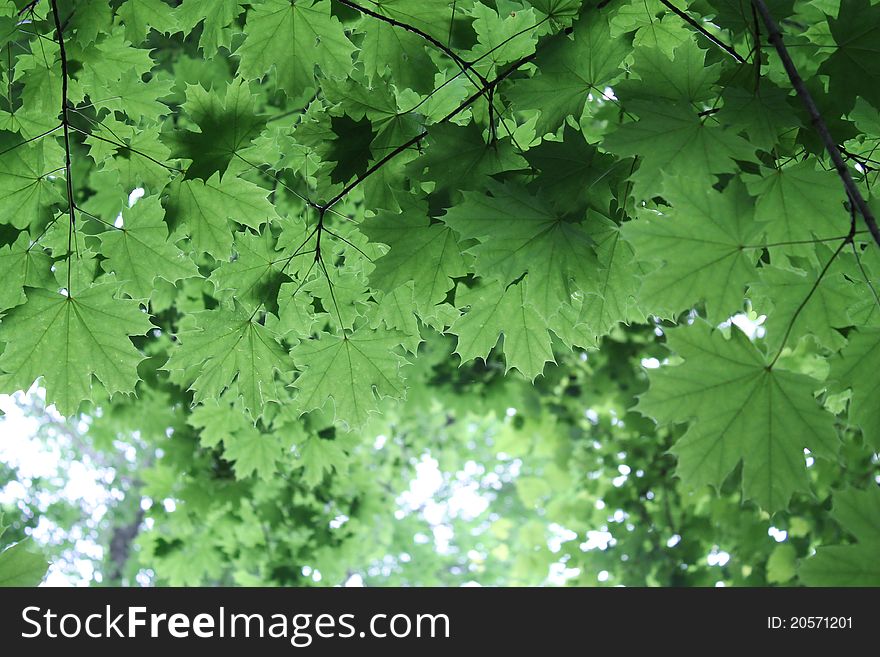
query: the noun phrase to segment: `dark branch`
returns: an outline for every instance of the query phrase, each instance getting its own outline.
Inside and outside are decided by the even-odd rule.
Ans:
[[[761,74],[761,60],[762,56],[760,23],[755,6],[752,4],[752,15],[754,27],[754,31],[753,35],[754,41],[754,54],[755,84],[755,93],[757,94],[760,88]]]
[[[880,229],[872,212],[859,191],[839,150],[819,110],[800,75],[785,46],[780,29],[763,0],[752,0],[753,5],[761,16],[767,30],[769,40],[774,46],[793,86],[810,116],[811,121],[832,161],[851,201],[856,207],[863,218],[876,243],[880,246]]]
[[[346,6],[358,12],[415,34],[433,45],[449,57],[465,72],[472,70],[473,63],[466,61],[449,47],[434,37],[414,26],[407,24],[364,7],[348,0],[338,0],[339,4]],[[483,85],[488,84],[488,81],[476,71],[473,71]]]
[[[495,113],[493,92],[494,88],[485,77],[476,70],[474,66],[478,60],[469,62],[461,57],[449,47],[427,33],[414,26],[396,20],[347,0],[339,0],[340,3],[363,14],[417,35],[444,53],[456,63],[462,72],[475,87],[481,85],[489,92],[487,98],[489,115],[488,119],[491,136],[490,141],[495,142]],[[471,77],[471,72],[477,79],[476,83]]]
[[[168,170],[176,173],[185,172],[183,169],[164,163],[153,157],[120,141],[115,141],[96,134],[87,132],[71,124],[69,127],[82,135],[108,143],[117,147],[122,148],[151,161],[156,164],[163,167]]]
[[[428,135],[429,130],[425,129],[404,143],[398,146],[372,165],[363,173],[347,185],[335,196],[321,207],[327,210],[337,203],[367,178],[381,168],[388,162],[423,139]],[[531,54],[514,62],[495,78],[487,82],[486,86],[478,90],[436,123],[445,123],[459,114],[513,73],[534,58],[536,54]]]
[[[838,148],[843,156],[855,162],[867,171],[872,171],[877,170],[878,166],[880,166],[880,161],[874,160],[869,157],[855,154],[848,150],[843,146],[838,144]]]
[[[33,0],[26,5],[18,12],[18,16],[21,16],[34,10],[37,4],[39,4],[40,0]],[[54,10],[54,2],[53,4],[53,12]]]
[[[696,20],[678,7],[667,0],[659,0],[663,5],[701,33],[706,38],[711,42],[726,52],[740,64],[745,64],[746,60],[731,46],[722,41],[712,34],[702,25]]]
[[[69,78],[68,63],[60,18],[56,0],[50,0],[54,23],[58,40],[62,79],[62,106],[61,110],[65,155],[65,168],[69,221],[68,244],[67,256],[68,260],[67,277],[67,289],[68,297],[72,296],[70,285],[72,265],[71,259],[72,253],[72,240],[76,225],[75,220],[75,206],[72,179],[70,129],[70,125],[68,113],[68,86]]]

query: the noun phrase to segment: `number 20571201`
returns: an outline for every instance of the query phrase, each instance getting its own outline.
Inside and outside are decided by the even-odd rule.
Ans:
[[[791,616],[787,617],[773,616],[767,616],[767,629],[852,629],[853,625],[852,617],[838,616]]]

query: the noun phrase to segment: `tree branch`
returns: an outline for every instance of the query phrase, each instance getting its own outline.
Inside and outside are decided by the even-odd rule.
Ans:
[[[145,516],[144,510],[138,506],[130,523],[123,525],[118,525],[113,528],[109,546],[109,558],[112,566],[108,573],[108,578],[111,583],[118,583],[122,581],[125,571],[125,567],[128,562],[133,544],[138,535]]]
[[[472,69],[473,63],[466,61],[449,47],[434,37],[418,28],[364,7],[348,0],[338,0],[339,3],[362,14],[366,15],[391,25],[405,30],[417,35],[437,48],[457,63],[464,73]],[[473,72],[484,86],[488,84],[488,80],[474,70]]]
[[[726,52],[740,64],[745,64],[746,60],[731,46],[722,41],[712,34],[702,25],[696,20],[678,7],[667,0],[659,0],[662,4],[698,31],[711,42]]]
[[[59,55],[61,63],[62,87],[61,112],[65,154],[65,170],[69,220],[68,244],[67,255],[68,260],[67,277],[67,296],[72,296],[70,287],[72,264],[71,260],[72,254],[72,242],[75,224],[74,198],[71,168],[70,124],[68,113],[68,86],[69,78],[68,63],[60,18],[56,0],[50,0],[51,8],[59,46]]]
[[[26,13],[31,12],[35,9],[36,5],[39,4],[40,0],[33,0],[19,10],[18,15],[19,17]],[[54,5],[53,8],[54,10]]]
[[[342,189],[339,193],[322,206],[322,211],[330,208],[363,182],[367,178],[381,168],[388,162],[404,151],[416,144],[428,135],[429,130],[425,129],[384,156]],[[502,81],[526,63],[530,62],[535,56],[535,52],[516,61],[511,64],[495,78],[466,99],[458,106],[436,123],[444,123],[453,118],[466,109],[487,92],[493,89]],[[320,221],[324,218],[322,214]]]
[[[774,46],[782,62],[786,72],[793,86],[810,116],[811,121],[832,161],[852,203],[854,203],[865,222],[876,243],[880,246],[880,229],[874,216],[858,189],[840,152],[819,110],[799,73],[784,44],[780,29],[763,0],[751,0],[760,15],[768,32],[768,39]]]
[[[348,0],[338,0],[341,4],[370,17],[410,32],[417,35],[441,51],[454,61],[463,73],[474,86],[482,85],[484,89],[490,90],[487,97],[489,118],[489,126],[491,137],[491,141],[495,142],[495,117],[493,91],[494,89],[486,78],[474,68],[475,61],[470,62],[462,58],[449,47],[427,33],[414,26],[402,22],[369,9]],[[470,72],[478,79],[476,83],[470,76]]]

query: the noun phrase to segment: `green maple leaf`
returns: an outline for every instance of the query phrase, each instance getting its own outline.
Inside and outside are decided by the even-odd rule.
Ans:
[[[233,236],[227,213],[227,206],[221,202],[221,197],[214,193],[216,186],[210,188],[204,181],[194,180],[186,180],[172,186],[168,206],[169,215],[178,217],[178,227],[189,235],[194,253],[208,253],[219,259],[228,258],[232,250]]]
[[[763,80],[758,91],[751,88],[744,89],[733,86],[727,87],[723,94],[724,104],[717,115],[722,124],[741,124],[750,141],[761,150],[770,151],[779,141],[780,135],[785,132],[793,122],[796,126],[800,123],[792,113],[788,92],[773,84],[768,80]]]
[[[623,224],[622,231],[625,238],[633,247],[638,258],[644,261],[661,261],[663,265],[646,275],[639,297],[647,307],[663,310],[659,314],[678,313],[704,300],[710,322],[719,322],[741,309],[746,285],[758,278],[755,264],[759,255],[759,232],[752,219],[752,201],[739,182],[733,180],[723,192],[706,189],[701,181],[690,178],[667,178],[663,194],[673,207],[668,213],[646,212],[640,219]]]
[[[755,28],[751,0],[711,0],[711,11],[715,13],[712,22],[735,33],[747,32],[752,33]],[[777,22],[783,21],[794,13],[794,0],[764,0],[768,9]]]
[[[642,47],[635,50],[632,71],[638,75],[640,79],[626,79],[615,86],[615,94],[623,98],[653,101],[658,99],[675,103],[699,103],[713,98],[713,87],[718,80],[721,64],[706,65],[705,61],[707,52],[698,47],[695,41],[690,39],[674,48],[672,58],[655,48]]]
[[[448,2],[425,2],[421,0],[369,0],[369,8],[376,12],[400,22],[417,28],[445,42],[448,36],[450,21],[453,15],[453,10]]]
[[[199,430],[199,444],[209,449],[216,448],[229,436],[252,425],[246,414],[242,412],[239,400],[232,404],[227,400],[228,394],[224,394],[217,398],[207,399],[201,404],[194,407],[187,418],[187,424]]]
[[[433,90],[433,73],[438,69],[429,56],[424,38],[386,23],[375,24],[375,19],[365,15],[361,21],[364,28],[364,36],[359,54],[371,83],[382,84],[380,78],[387,75],[402,87],[413,89],[421,93],[427,93]]]
[[[835,492],[833,496],[833,505],[832,516],[842,528],[861,542],[880,541],[880,488],[873,486],[865,490],[851,488]]]
[[[362,223],[359,228],[371,241],[386,244],[391,248],[382,257],[375,260],[376,267],[369,276],[371,285],[377,289],[392,290],[409,281],[413,282],[417,308],[421,314],[430,312],[431,307],[442,301],[453,286],[453,278],[463,276],[468,272],[455,232],[442,223],[432,223],[428,215],[427,204],[413,200],[402,200],[402,212],[396,213],[384,211]]]
[[[651,102],[641,100],[627,103],[627,108],[639,116],[640,121],[624,124],[604,139],[602,148],[621,156],[639,156],[639,169],[632,175],[634,196],[639,200],[656,196],[663,174],[688,176],[709,187],[714,181],[712,174],[730,173],[737,169],[734,160],[753,161],[755,148],[732,130],[712,124],[711,117],[704,121],[688,106],[661,101]]]
[[[377,330],[361,327],[348,336],[322,334],[319,340],[304,340],[291,351],[293,359],[303,371],[293,385],[298,391],[295,401],[301,412],[322,408],[329,400],[333,401],[336,420],[352,428],[362,427],[371,412],[377,410],[379,400],[384,397],[402,398],[406,390],[399,371],[403,359],[394,351],[407,337],[398,331]]]
[[[618,226],[604,217],[593,215],[590,221],[596,225],[589,231],[595,241],[599,265],[598,278],[594,293],[585,294],[575,324],[584,324],[595,337],[605,335],[620,322],[637,321],[644,320],[644,315],[638,310],[637,298],[642,282],[642,276],[647,274],[645,268],[637,263],[635,253],[631,245],[623,239]]]
[[[860,327],[857,331],[849,333],[847,345],[838,356],[832,357],[829,379],[835,382],[839,388],[852,388],[852,398],[850,402],[849,417],[851,422],[860,426],[867,441],[880,449],[880,405],[877,400],[880,389],[880,328]]]
[[[82,400],[92,399],[92,374],[99,380],[108,393],[132,393],[138,380],[137,365],[144,358],[130,341],[128,336],[145,335],[152,327],[147,315],[140,311],[137,302],[113,298],[118,285],[107,283],[90,287],[69,297],[40,288],[26,288],[27,302],[13,309],[0,324],[0,341],[7,343],[0,359],[0,385],[13,390],[27,390],[38,378],[42,377],[46,392],[47,403],[54,403],[61,414],[70,415],[74,413]]]
[[[477,36],[477,42],[471,50],[466,53],[466,60],[474,62],[477,69],[487,77],[496,74],[500,67],[530,54],[535,50],[536,36],[532,28],[537,22],[534,12],[530,9],[508,12],[499,11],[477,1],[470,12],[474,18],[471,26]]]
[[[348,461],[345,453],[336,440],[328,440],[315,436],[310,436],[299,449],[300,453],[300,459],[297,463],[303,470],[302,480],[308,487],[314,487],[321,483],[326,473],[331,473],[335,470],[339,470]]]
[[[51,260],[39,245],[32,244],[28,232],[22,232],[14,243],[5,246],[0,249],[0,278],[3,282],[0,292],[0,311],[18,305],[26,300],[23,289],[25,286],[34,287],[51,287],[53,280],[50,270]]]
[[[686,25],[679,16],[674,15],[660,0],[630,0],[619,4],[617,12],[611,17],[612,35],[617,38],[634,31],[633,44],[637,47],[646,47],[659,50],[671,58],[675,48],[686,41],[693,40],[693,30]]]
[[[154,65],[149,50],[133,47],[126,37],[121,25],[111,29],[104,38],[97,41],[79,55],[82,65],[82,70],[77,76],[77,83],[84,89],[112,89],[124,76],[133,74],[139,79],[152,69]]]
[[[805,562],[798,571],[800,579],[807,584],[813,586],[839,587],[843,586],[854,587],[880,587],[880,564],[876,557],[880,547],[880,539],[868,542],[851,545],[830,546],[817,548],[816,555]]]
[[[509,185],[492,185],[493,196],[475,192],[466,192],[464,202],[451,208],[441,219],[457,231],[463,238],[476,240],[477,244],[467,250],[477,257],[476,271],[480,275],[507,285],[526,273],[530,274],[528,290],[530,304],[546,318],[552,316],[562,304],[570,304],[573,292],[594,289],[597,263],[592,241],[581,223],[566,220],[551,209],[544,198],[533,196],[519,186]]]
[[[417,303],[414,293],[414,283],[411,281],[393,288],[391,292],[384,294],[375,307],[375,311],[370,324],[371,328],[378,328],[381,324],[390,329],[396,329],[413,338],[404,342],[404,346],[410,353],[415,353],[421,340],[418,322],[414,311]]]
[[[355,323],[363,314],[368,305],[368,291],[365,279],[360,271],[335,267],[322,272],[323,274],[314,277],[302,286],[302,291],[310,294],[311,298],[319,300],[325,314],[323,319],[331,322],[339,328],[352,329]],[[322,266],[313,260],[318,268]]]
[[[814,555],[803,562],[798,572],[800,579],[807,584],[813,586],[880,586],[880,562],[876,559],[880,548],[880,489],[872,485],[869,490],[848,489],[834,492],[831,515],[846,531],[854,536],[858,542],[854,544],[819,547]]]
[[[743,497],[754,500],[763,508],[772,512],[786,507],[793,493],[808,490],[809,481],[804,458],[804,448],[823,458],[834,458],[839,444],[832,416],[823,410],[814,397],[814,392],[821,384],[807,376],[770,367],[766,358],[736,327],[732,327],[730,340],[700,320],[693,324],[667,333],[669,347],[685,361],[683,365],[662,367],[651,373],[651,388],[640,399],[638,410],[662,423],[691,421],[688,429],[671,450],[678,456],[677,473],[689,489],[710,485],[719,487],[741,461]]]
[[[336,163],[329,174],[333,183],[343,184],[358,176],[362,176],[369,166],[372,157],[371,144],[375,136],[371,121],[365,117],[355,121],[351,117],[344,115],[340,117],[332,117],[331,123],[334,136],[326,152],[326,161]]]
[[[121,227],[101,233],[102,254],[107,258],[101,263],[106,272],[114,272],[123,284],[121,289],[135,299],[149,299],[154,289],[154,279],[160,277],[170,282],[198,275],[196,265],[168,239],[168,230],[163,218],[164,212],[157,197],[150,197],[139,200],[133,207],[122,211],[123,223]]]
[[[787,337],[789,345],[794,346],[803,335],[809,334],[814,336],[818,343],[834,350],[840,349],[846,341],[836,329],[851,326],[848,308],[859,300],[859,296],[850,282],[846,280],[841,272],[832,270],[826,273],[817,287],[813,290],[820,272],[816,269],[806,271],[794,270],[771,266],[763,266],[760,272],[760,281],[750,287],[750,294],[757,308],[769,309],[766,325],[767,330],[766,341],[773,348],[778,348],[783,338]],[[823,266],[833,255],[824,247],[820,250]],[[790,324],[790,331],[785,335]]]
[[[608,212],[612,197],[611,184],[629,171],[626,160],[617,160],[608,154],[600,153],[596,147],[587,143],[580,132],[567,124],[564,128],[562,141],[545,140],[539,145],[528,150],[525,155],[530,165],[541,173],[532,181],[531,186],[540,190],[561,210],[574,212],[588,206],[602,212]]]
[[[117,10],[117,16],[121,18],[125,28],[125,39],[132,43],[139,43],[143,41],[151,28],[161,33],[173,33],[177,27],[176,14],[172,12],[171,6],[161,0],[126,0]]]
[[[229,29],[233,22],[242,11],[242,6],[248,4],[243,0],[214,0],[211,4],[211,11],[206,13],[202,0],[183,0],[175,11],[178,26],[186,33],[190,32],[201,22],[202,28],[198,43],[206,56],[215,55],[220,47],[230,48],[233,30]]]
[[[326,0],[298,0],[294,3],[287,0],[265,0],[249,10],[245,30],[245,40],[235,53],[241,60],[239,73],[249,79],[259,79],[274,68],[277,84],[293,99],[300,99],[310,94],[314,88],[314,70],[316,63],[325,76],[341,78],[350,73],[354,46],[348,39],[339,20],[331,14],[331,3]]]
[[[819,68],[819,73],[828,75],[830,83],[829,90],[831,94],[845,104],[844,111],[852,109],[857,98],[864,98],[876,108],[880,108],[880,50],[875,36],[880,28],[880,7],[869,0],[849,0],[841,5],[837,17],[828,19],[831,34],[837,46],[833,53]]]
[[[325,154],[325,160],[337,162],[331,173],[331,180],[343,181],[363,172],[379,158],[384,157],[421,131],[422,127],[411,113],[401,111],[392,87],[383,85],[371,88],[358,76],[351,75],[345,81],[325,80],[321,86],[327,100],[335,104],[331,112],[336,115],[331,118],[332,135],[329,148],[319,145],[318,149]],[[408,162],[418,155],[413,151],[405,151],[383,164],[361,183],[366,204],[373,208],[399,209],[394,192],[400,188],[399,181]]]
[[[224,97],[199,85],[187,86],[184,109],[198,130],[178,130],[168,135],[174,157],[186,158],[192,162],[186,169],[186,177],[207,180],[215,173],[224,174],[233,158],[249,146],[251,142],[260,133],[266,118],[257,114],[254,107],[254,97],[245,81],[238,79],[227,85]]]
[[[205,181],[197,180],[182,181],[176,188],[171,199],[171,207],[189,234],[195,251],[209,253],[219,259],[227,258],[231,250],[233,239],[229,219],[258,231],[262,224],[280,219],[274,207],[267,197],[269,192],[260,186],[230,174],[221,177],[216,173]]]
[[[57,4],[62,21],[68,31],[73,33],[76,43],[85,46],[92,44],[98,37],[111,27],[113,14],[113,8],[109,3],[98,0],[58,0]]]
[[[49,564],[45,556],[33,544],[33,539],[27,538],[0,551],[0,588],[11,587],[33,587],[38,585],[46,575]],[[0,537],[5,527],[0,524]]]
[[[857,293],[861,299],[848,309],[848,314],[856,326],[865,327],[875,327],[880,326],[880,302],[877,298],[878,283],[880,272],[880,250],[875,249],[873,243],[864,245],[864,250],[857,258],[838,258],[833,266],[841,265],[847,279],[854,284]],[[862,251],[863,246],[856,242],[854,252]]]
[[[266,230],[260,236],[249,232],[237,233],[235,239],[235,257],[229,262],[222,263],[211,275],[210,279],[217,291],[231,290],[235,299],[253,309],[264,303],[273,311],[278,288],[285,277],[281,272],[286,260],[281,253],[275,250],[275,241],[270,231]]]
[[[670,59],[674,56],[676,48],[687,42],[692,42],[694,37],[693,31],[677,15],[667,14],[657,19],[651,20],[637,29],[632,41],[634,49],[645,48],[653,49],[664,54]],[[643,15],[647,13],[644,8],[647,3],[643,0],[641,1]]]
[[[439,124],[431,128],[425,154],[414,161],[409,165],[414,174],[436,183],[434,191],[444,191],[456,194],[460,191],[477,189],[484,185],[489,176],[504,171],[518,169],[526,163],[520,156],[514,152],[510,143],[504,141],[490,145],[483,139],[480,128],[474,124],[463,126],[452,124]]]
[[[174,85],[171,79],[161,79],[154,77],[145,82],[138,77],[133,69],[129,74],[124,76],[114,88],[118,95],[101,101],[100,105],[109,109],[123,112],[135,122],[145,119],[152,121],[159,121],[161,117],[170,113],[172,109],[158,99],[168,97],[171,93]],[[103,141],[103,146],[109,146]]]
[[[772,584],[785,584],[795,577],[796,573],[796,564],[797,550],[789,543],[781,543],[775,547],[767,561],[767,581]]]
[[[171,178],[171,170],[164,163],[168,161],[172,151],[160,140],[158,128],[150,125],[140,128],[116,122],[112,128],[120,144],[114,156],[104,159],[104,169],[109,173],[115,173],[126,194],[138,187],[153,190],[162,189]],[[85,141],[89,144],[93,137],[86,137]]]
[[[554,19],[558,20],[577,16],[583,3],[583,0],[528,0],[528,4],[544,14]]]
[[[807,241],[816,237],[823,238],[847,234],[849,215],[844,206],[845,195],[843,186],[835,173],[820,169],[815,159],[811,158],[805,161],[771,170],[763,169],[761,176],[744,176],[749,192],[757,198],[754,220],[764,222],[768,243]],[[784,245],[786,252],[802,255],[813,247],[809,244]]]
[[[312,300],[302,292],[303,283],[286,282],[281,285],[278,294],[278,305],[277,322],[271,314],[267,318],[267,325],[279,335],[284,338],[290,335],[299,338],[305,338],[312,334],[317,318]]]
[[[258,323],[251,314],[237,306],[233,310],[217,309],[192,314],[188,326],[178,333],[179,345],[163,369],[176,373],[180,381],[191,382],[190,389],[194,391],[194,402],[199,403],[218,396],[235,382],[235,387],[251,417],[255,419],[261,417],[266,403],[280,400],[276,372],[283,373],[292,370],[292,363],[287,352],[270,329]]]
[[[0,133],[0,152],[4,152],[0,159],[0,222],[8,224],[20,229],[37,220],[48,206],[61,198],[50,180],[50,172],[59,165],[46,163],[45,150],[42,142],[23,144],[20,136],[7,133]]]
[[[528,304],[524,281],[506,288],[494,281],[472,289],[459,285],[456,294],[456,305],[470,309],[453,323],[448,331],[458,337],[455,353],[460,356],[463,363],[479,358],[484,360],[503,334],[503,349],[506,365],[505,372],[515,368],[531,381],[543,372],[546,362],[555,362],[545,320]]]
[[[536,132],[540,135],[555,131],[567,116],[572,116],[577,120],[583,112],[588,94],[602,95],[606,86],[613,83],[622,73],[621,64],[632,49],[626,39],[612,37],[607,17],[589,15],[575,23],[573,37],[557,36],[552,38],[552,42],[542,48],[535,60],[540,72],[532,78],[521,80],[512,84],[507,94],[518,107],[540,108],[541,114],[536,126]]]
[[[237,479],[244,479],[254,474],[265,481],[270,481],[277,471],[277,463],[285,457],[282,441],[279,436],[263,433],[253,426],[249,425],[223,437],[223,458],[234,462],[233,468]]]

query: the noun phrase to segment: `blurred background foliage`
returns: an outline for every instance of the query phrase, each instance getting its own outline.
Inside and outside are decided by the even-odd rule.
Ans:
[[[54,562],[48,582],[100,585],[408,585],[621,585],[636,586],[797,585],[796,565],[818,545],[848,542],[848,534],[829,517],[830,491],[847,485],[863,488],[880,475],[876,457],[856,433],[844,434],[845,469],[819,459],[808,463],[816,496],[798,495],[787,510],[771,516],[741,501],[738,471],[719,490],[683,495],[674,476],[674,459],[667,451],[680,431],[663,429],[629,409],[647,385],[646,370],[667,356],[657,338],[662,326],[644,325],[614,329],[598,351],[557,353],[557,363],[532,385],[520,377],[506,376],[501,358],[460,368],[450,355],[453,343],[439,335],[425,342],[408,376],[419,382],[405,404],[390,404],[357,436],[338,433],[320,412],[307,417],[318,439],[327,443],[325,469],[306,474],[296,459],[281,464],[274,478],[238,480],[221,450],[203,447],[199,429],[187,423],[186,396],[171,385],[132,404],[120,403],[71,424],[44,407],[38,390],[9,400],[0,430],[34,431],[27,441],[58,469],[49,476],[23,476],[9,461],[0,470],[0,500],[10,526],[6,539],[17,540],[32,532]],[[297,444],[297,426],[291,423],[289,442]]]

